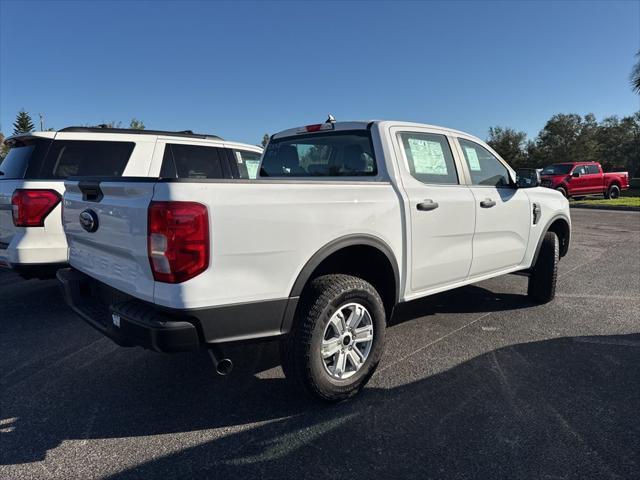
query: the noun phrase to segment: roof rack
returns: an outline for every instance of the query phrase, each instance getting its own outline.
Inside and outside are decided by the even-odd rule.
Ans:
[[[175,131],[149,130],[122,128],[115,128],[102,124],[101,125],[90,127],[84,127],[72,126],[57,130],[60,132],[81,132],[104,133],[118,133],[135,134],[158,135],[177,136],[182,137],[223,140],[221,137],[210,134],[203,134],[195,133],[191,130]]]

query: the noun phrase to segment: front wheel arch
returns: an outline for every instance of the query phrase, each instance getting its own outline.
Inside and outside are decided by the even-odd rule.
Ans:
[[[570,223],[562,214],[553,218],[543,230],[538,241],[533,259],[532,258],[531,266],[535,265],[544,241],[545,236],[547,232],[554,232],[558,236],[559,244],[559,254],[560,258],[564,257],[567,254],[569,246],[571,234],[570,229]]]

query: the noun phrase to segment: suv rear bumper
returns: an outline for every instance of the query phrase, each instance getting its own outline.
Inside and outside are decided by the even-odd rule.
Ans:
[[[42,232],[35,234],[31,233],[29,234],[22,232],[13,236],[10,243],[6,243],[0,242],[0,266],[10,268],[17,270],[23,266],[28,269],[37,270],[39,266],[45,269],[49,266],[55,266],[66,265],[68,261],[68,249],[64,235],[49,235],[44,238]],[[38,227],[33,227],[34,230],[45,230]]]
[[[156,351],[169,353],[195,350],[207,345],[246,340],[265,340],[286,333],[290,327],[297,302],[297,298],[193,310],[180,310],[170,309],[142,301],[110,287],[72,268],[58,270],[57,275],[66,303],[89,324],[118,344],[124,346],[139,346]]]

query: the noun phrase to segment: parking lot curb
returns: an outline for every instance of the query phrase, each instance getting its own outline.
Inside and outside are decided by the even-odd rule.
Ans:
[[[570,208],[594,209],[599,210],[605,210],[628,211],[640,211],[640,207],[628,206],[621,206],[589,205],[576,205],[570,204]]]

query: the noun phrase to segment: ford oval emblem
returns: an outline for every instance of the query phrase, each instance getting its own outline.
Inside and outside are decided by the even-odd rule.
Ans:
[[[80,213],[79,220],[81,225],[83,229],[90,233],[94,232],[98,229],[99,223],[97,214],[91,209],[87,209]]]

